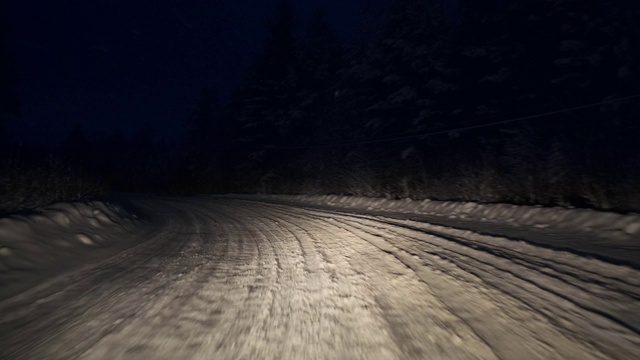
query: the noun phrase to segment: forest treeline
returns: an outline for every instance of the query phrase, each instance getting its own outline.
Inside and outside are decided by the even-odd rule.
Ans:
[[[184,142],[179,148],[153,138],[153,123],[131,140],[118,133],[100,140],[87,140],[78,126],[54,155],[78,170],[119,190],[185,193],[252,193],[339,194],[384,197],[573,206],[630,211],[640,211],[640,45],[639,8],[633,0],[595,0],[449,1],[393,0],[385,23],[367,44],[342,44],[321,12],[316,13],[303,36],[299,36],[293,10],[286,1],[281,2],[270,25],[268,42],[227,104],[215,104],[210,93],[204,91],[185,122]]]

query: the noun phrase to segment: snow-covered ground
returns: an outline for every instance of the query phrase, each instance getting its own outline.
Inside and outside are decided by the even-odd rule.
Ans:
[[[577,253],[640,268],[640,214],[624,214],[583,209],[533,206],[521,206],[505,204],[482,204],[470,202],[459,202],[403,199],[399,200],[331,195],[232,195],[236,198],[339,211],[369,214],[429,222],[453,228],[463,229],[525,241],[556,249],[573,251]]]
[[[483,204],[459,202],[395,200],[345,196],[271,195],[232,195],[215,197],[241,199],[319,208],[338,211],[353,212],[424,221],[453,228],[466,229],[513,239],[528,241],[558,249],[569,250],[640,268],[640,214],[623,214],[582,209],[550,208],[501,204]],[[133,234],[139,233],[143,224],[136,215],[126,211],[122,206],[99,202],[58,204],[42,209],[36,214],[28,216],[18,215],[0,218],[0,299],[13,295],[59,273],[87,262],[105,258],[146,239]]]
[[[367,207],[383,206],[384,200],[341,199],[368,213],[272,203],[286,201],[284,197],[235,199],[227,197],[157,198],[133,198],[133,205],[149,217],[138,226],[115,208],[110,211],[111,222],[96,217],[110,208],[63,205],[66,214],[75,214],[76,225],[64,227],[67,222],[47,214],[44,219],[23,219],[35,233],[47,233],[46,242],[53,242],[53,228],[61,228],[71,248],[90,253],[107,244],[114,234],[147,241],[106,259],[75,269],[0,303],[0,359],[332,359],[594,359],[635,359],[640,351],[640,269],[581,255],[468,229],[483,224],[498,228],[496,223],[456,219],[453,225],[442,226],[410,213],[373,214]],[[611,248],[635,242],[634,236],[604,241]],[[525,236],[553,229],[522,225],[508,228],[526,228]],[[569,230],[578,244],[585,238]],[[408,211],[400,202],[389,205]],[[36,247],[41,244],[26,239]]]
[[[109,256],[131,245],[132,235],[139,224],[136,214],[130,214],[120,206],[99,202],[89,202],[85,203],[59,203],[43,209],[32,215],[14,215],[0,219],[0,300],[58,273],[88,261]]]

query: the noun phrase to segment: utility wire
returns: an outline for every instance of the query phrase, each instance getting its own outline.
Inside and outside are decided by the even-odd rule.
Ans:
[[[489,123],[470,126],[417,134],[411,135],[383,138],[349,142],[330,144],[324,144],[304,146],[280,147],[274,147],[274,149],[299,149],[326,148],[377,143],[390,142],[442,134],[453,132],[469,130],[503,124],[532,119],[546,117],[552,115],[570,112],[599,106],[616,102],[622,102],[638,98],[640,98],[640,94],[630,96],[602,101],[585,105],[578,106],[531,115],[493,122]]]

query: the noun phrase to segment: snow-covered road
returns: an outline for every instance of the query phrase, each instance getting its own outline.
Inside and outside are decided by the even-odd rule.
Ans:
[[[157,228],[145,242],[99,264],[83,267],[0,303],[0,359],[466,359],[635,359],[640,352],[640,270],[507,239],[414,221],[221,198],[137,200],[137,205],[152,215]]]

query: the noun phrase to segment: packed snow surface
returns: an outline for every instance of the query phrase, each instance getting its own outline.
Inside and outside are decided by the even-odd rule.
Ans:
[[[8,274],[48,271],[55,258],[74,259],[119,244],[138,244],[109,257],[90,262],[0,302],[0,359],[362,359],[574,359],[578,360],[635,359],[640,351],[640,268],[536,243],[563,241],[566,248],[595,252],[618,248],[625,254],[607,253],[610,258],[628,260],[638,239],[633,231],[633,215],[597,213],[610,220],[601,222],[579,209],[571,216],[558,209],[521,208],[460,204],[434,204],[331,197],[308,200],[292,197],[226,197],[176,198],[138,197],[130,201],[146,216],[138,223],[123,211],[103,204],[60,205],[34,216],[8,218],[3,229],[15,240],[2,242],[3,264],[13,265]],[[560,222],[546,212],[561,214],[568,221],[581,217],[591,228]],[[517,225],[504,225],[499,217],[509,215]],[[49,261],[37,262],[38,257],[48,257]]]

